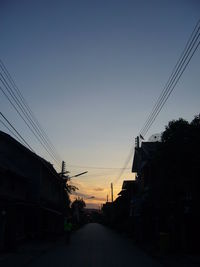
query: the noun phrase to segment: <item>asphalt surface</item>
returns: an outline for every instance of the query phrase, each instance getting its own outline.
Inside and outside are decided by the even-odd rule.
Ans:
[[[85,226],[72,235],[70,242],[68,245],[61,243],[41,256],[37,258],[28,265],[30,267],[62,267],[66,266],[75,267],[118,267],[124,266],[143,267],[157,267],[161,266],[158,262],[147,255],[134,246],[133,242],[129,239],[120,235],[105,227],[99,224],[92,223]]]

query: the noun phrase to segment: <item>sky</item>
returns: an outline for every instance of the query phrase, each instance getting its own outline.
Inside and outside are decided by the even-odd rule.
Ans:
[[[52,0],[0,0],[0,57],[9,71],[32,110],[55,147],[61,159],[65,161],[71,176],[84,171],[89,171],[86,175],[71,179],[71,183],[79,188],[76,194],[82,197],[86,202],[88,207],[98,207],[105,202],[108,194],[110,199],[110,183],[115,181],[114,186],[114,198],[121,189],[123,180],[134,179],[134,175],[131,171],[132,159],[119,179],[120,171],[134,143],[134,139],[138,135],[170,75],[172,70],[181,54],[192,31],[199,18],[200,10],[200,2],[196,0],[105,0],[76,0],[72,1]],[[146,136],[146,141],[153,134],[162,132],[170,120],[182,117],[190,121],[199,113],[200,101],[200,49],[198,49],[181,79],[159,115]],[[55,165],[55,163],[41,146],[3,95],[0,93],[0,110],[16,128],[37,153]],[[2,124],[0,130],[7,132]],[[96,198],[89,199],[92,195]]]

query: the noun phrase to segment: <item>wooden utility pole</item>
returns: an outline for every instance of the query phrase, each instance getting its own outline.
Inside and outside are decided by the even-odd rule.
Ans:
[[[139,140],[139,136],[138,135],[135,139],[135,148],[137,148],[138,150],[139,146],[139,142],[140,144]]]
[[[111,183],[111,200],[113,203],[113,183]]]
[[[66,165],[64,161],[62,161],[62,167],[61,174],[63,177],[65,172],[66,166]]]

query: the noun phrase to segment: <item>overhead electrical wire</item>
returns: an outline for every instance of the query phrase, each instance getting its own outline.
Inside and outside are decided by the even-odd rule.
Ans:
[[[37,124],[33,116],[31,116],[31,110],[27,111],[28,109],[27,110],[28,105],[27,104],[25,105],[22,97],[23,97],[18,88],[18,92],[18,96],[21,94],[20,98],[16,96],[16,95],[13,89],[17,90],[16,89],[12,83],[12,89],[11,86],[8,82],[8,80],[9,80],[11,84],[11,76],[9,76],[9,75],[4,68],[2,61],[0,61],[0,66],[1,68],[4,72],[4,75],[0,72],[0,80],[2,84],[5,87],[0,87],[0,89],[18,114],[22,119],[33,134],[46,151],[56,163],[59,167],[61,166],[61,162],[56,155],[56,154],[53,149],[49,144],[46,137],[40,132],[42,131]]]
[[[27,126],[31,131],[34,135],[50,156],[53,156],[54,160],[56,160],[57,161],[55,157],[54,158],[53,153],[49,151],[47,147],[43,142],[43,138],[40,134],[35,126],[29,116],[28,116],[26,111],[18,100],[10,87],[7,82],[4,78],[0,72],[0,80],[4,86],[11,97],[14,101],[16,105],[15,106],[17,105],[20,110],[20,111],[18,110],[21,115],[20,114],[21,119],[23,116],[23,119]],[[6,97],[9,98],[9,97],[6,93]],[[13,102],[11,100],[10,104],[11,103],[11,101],[13,106]],[[22,113],[20,113],[21,110]],[[2,89],[3,91],[3,88]]]
[[[164,100],[162,104],[161,104],[157,110],[156,114],[154,116],[150,122],[146,130],[142,135],[145,136],[148,131],[153,123],[160,112],[162,108],[168,99],[176,85],[181,77],[186,68],[189,63],[188,61],[187,63],[181,72],[176,81],[169,92],[167,96]],[[189,60],[190,61],[194,53],[193,53]],[[199,41],[198,45],[198,47],[200,43]],[[197,47],[196,48],[194,52],[196,51]]]
[[[150,128],[152,124],[155,120],[159,112],[160,111],[167,100],[172,92],[174,88],[181,76],[184,71],[189,63],[193,55],[198,47],[199,43],[198,43],[194,50],[189,58],[189,59],[186,63],[184,67],[183,66],[183,65],[187,59],[189,55],[183,60],[182,58],[181,62],[181,66],[179,64],[179,67],[182,67],[184,68],[177,73],[177,69],[173,76],[173,80],[170,81],[170,85],[167,86],[168,91],[165,91],[164,96],[162,96],[156,107],[151,115],[151,118],[145,126],[143,130],[141,131],[141,135],[144,136],[147,132],[149,128]],[[196,43],[194,43],[190,50],[191,51],[195,44]],[[198,36],[199,38],[199,34],[196,39],[197,40]],[[175,82],[174,83],[174,84],[171,83]],[[171,86],[171,87],[168,86],[172,85]]]
[[[68,167],[83,168],[93,169],[108,170],[120,170],[124,168],[110,167],[99,167],[95,166],[97,167],[93,166],[90,166],[76,165],[67,164]],[[128,169],[130,168],[125,168]]]
[[[132,159],[134,150],[134,145],[132,145],[129,153],[126,159],[123,167],[120,172],[118,176],[114,181],[114,184],[116,184],[119,180],[123,174],[124,172],[127,168],[128,164],[129,164],[131,159]]]
[[[18,137],[14,132],[15,131],[12,131],[4,121],[0,119],[0,122],[11,134],[18,142],[24,144],[22,145],[27,146],[25,142]]]
[[[37,127],[40,132],[40,133],[54,152],[57,158],[61,161],[62,161],[61,157],[58,154],[55,147],[54,146],[45,132],[42,128],[40,124],[35,116],[32,111],[25,99],[21,93],[8,70],[2,61],[0,59],[0,66],[10,83],[13,87],[13,88],[19,97],[24,106],[29,114],[33,122]]]
[[[20,117],[22,118],[23,116],[23,119],[26,124],[31,131],[40,143],[45,149],[50,156],[53,156],[54,160],[55,160],[58,162],[51,150],[47,150],[49,149],[45,142],[44,138],[41,135],[38,130],[35,126],[34,123],[21,103],[6,80],[3,76],[1,72],[0,75],[0,80],[4,86],[7,92],[9,93],[10,97],[4,92],[4,94],[8,100],[9,97],[10,101],[9,102],[11,103],[14,108],[15,105],[15,111],[16,109],[18,110],[18,114],[20,113]],[[2,87],[1,90],[4,90]],[[14,100],[15,104],[13,102]],[[11,99],[12,97],[12,101]],[[17,104],[17,107],[16,106]],[[20,108],[20,111],[19,110]]]
[[[17,141],[18,139],[18,142],[23,143],[23,145],[27,146],[26,145],[21,139],[20,141],[19,137],[4,123],[0,118],[0,122],[12,135],[13,136],[14,136]]]
[[[155,104],[149,116],[148,117],[139,133],[140,136],[144,137],[147,133],[160,112],[166,102],[170,96],[176,85],[180,79],[182,75],[192,58],[200,44],[199,38],[200,34],[200,21],[199,19],[184,49],[173,70],[163,90]],[[128,165],[133,155],[132,148],[124,164],[125,169]],[[120,179],[124,172],[123,167],[119,175],[114,182],[115,183]]]
[[[18,141],[21,140],[31,151],[35,153],[31,146],[30,146],[22,136],[9,121],[3,114],[4,113],[0,112],[1,117],[5,120],[3,121],[7,121],[6,122],[12,129],[12,130],[10,130],[8,126],[5,125],[5,123],[4,124],[2,120],[1,123],[8,129],[9,129],[10,132],[14,132],[12,131],[13,130],[14,130],[15,134],[14,133],[15,138],[17,136]]]
[[[3,89],[0,85],[0,89],[14,108],[18,114],[23,120],[27,126],[47,152],[54,160],[60,167],[61,159],[55,149],[55,148],[44,131],[28,105],[20,91],[16,85],[10,74],[1,60],[0,61],[0,67],[4,73],[0,73],[0,81],[4,87]],[[200,34],[200,21],[198,21],[185,47],[185,48],[175,66],[163,90],[155,104],[152,110],[140,132],[140,134],[144,137],[147,133],[155,120],[177,84],[200,44],[199,38]],[[124,164],[123,168],[109,168],[89,166],[69,165],[67,166],[75,167],[97,169],[119,169],[121,170],[118,177],[116,178],[115,183],[120,179],[125,170],[131,169],[127,167],[133,154],[133,147],[131,150]],[[2,124],[8,129],[6,125],[1,121]],[[9,95],[5,92],[5,88]],[[22,139],[22,135],[20,140],[26,141]],[[29,146],[26,142],[25,144]]]
[[[31,127],[23,116],[17,108],[16,106],[5,92],[3,88],[0,85],[0,89],[4,95],[10,103],[21,118],[27,126],[37,139],[40,142],[47,152],[54,160],[58,164],[57,160],[53,157],[46,147],[42,144],[35,132],[33,131]]]
[[[182,53],[173,70],[163,90],[153,108],[145,123],[140,132],[140,134],[144,137],[148,131],[163,107],[182,75],[200,44],[199,38],[200,34],[200,20],[199,20],[196,25]]]
[[[61,177],[55,172],[49,167],[49,164],[51,165],[51,163],[49,163],[46,160],[37,155],[30,145],[28,143],[16,129],[11,123],[5,116],[1,111],[0,114],[0,115],[4,120],[7,124],[7,126],[0,118],[0,122],[5,126],[3,127],[7,128],[19,142],[20,143],[24,143],[22,144],[26,146],[25,147],[31,150],[31,152],[35,154],[40,162],[45,165],[50,172],[57,178],[55,179],[60,179],[61,181]],[[11,129],[9,128],[10,126],[11,128]]]
[[[165,94],[166,88],[170,81],[173,76],[174,72],[175,72],[177,67],[181,60],[184,55],[185,52],[192,38],[192,37],[198,26],[198,22],[194,29],[185,47],[185,48],[181,54],[181,55],[174,68],[173,69],[173,70],[168,80],[159,97],[153,107],[152,110],[144,124],[144,125],[140,131],[140,133],[144,133],[143,132],[145,129],[152,114],[162,99],[164,94]]]
[[[7,98],[18,114],[20,116],[27,126],[35,136],[38,140],[38,136],[36,136],[36,132],[39,136],[45,143],[47,145],[44,138],[41,133],[44,130],[40,129],[41,127],[34,117],[29,107],[12,78],[10,74],[6,68],[3,62],[0,60],[0,67],[6,76],[7,80],[6,80],[4,76],[0,72],[0,80],[1,82],[4,86],[9,94],[9,97],[8,95],[2,87],[0,87],[1,90],[5,96]],[[121,168],[109,167],[100,167],[90,166],[70,165],[70,163],[68,166],[73,168],[73,167],[77,168],[81,168],[102,169],[109,170],[120,169],[121,171]],[[15,103],[15,104],[11,101],[11,97],[12,97],[12,99]],[[55,161],[55,154],[53,154],[53,157]],[[35,133],[33,133],[33,128],[35,131]],[[52,144],[51,148],[53,148],[54,148]],[[16,95],[17,93],[18,97]],[[29,127],[32,126],[32,128]],[[9,81],[10,83],[7,82]],[[12,84],[12,89],[11,87]],[[27,120],[24,119],[26,118]],[[29,122],[30,124],[27,123]]]
[[[154,117],[156,117],[157,113],[157,110],[164,105],[164,104],[174,88],[180,78],[182,74],[192,57],[198,47],[199,43],[197,45],[192,53],[193,54],[189,57],[189,56],[190,51],[191,52],[197,41],[199,36],[198,32],[198,30],[194,36],[193,36],[192,40],[189,45],[187,44],[183,54],[184,54],[182,58],[180,58],[175,67],[175,71],[173,72],[172,73],[168,82],[164,89],[155,106],[152,113],[151,113],[147,122],[141,131],[141,135],[144,136],[152,124],[151,122],[155,120]],[[189,59],[186,63],[188,56],[189,58]],[[183,66],[183,71],[181,71],[181,69]],[[173,82],[175,82],[175,83],[173,87]],[[186,62],[184,67],[183,65]],[[170,90],[171,88],[172,86],[172,90]],[[167,95],[168,93],[169,91],[169,95]],[[178,74],[181,73],[181,75]],[[199,26],[198,29],[199,31]],[[194,44],[193,42],[194,40]],[[177,77],[177,81],[176,79]]]

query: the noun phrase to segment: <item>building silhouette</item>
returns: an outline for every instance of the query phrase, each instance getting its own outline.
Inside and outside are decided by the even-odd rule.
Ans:
[[[19,240],[26,238],[42,238],[62,232],[63,228],[63,217],[64,215],[66,202],[65,201],[68,197],[64,187],[65,185],[63,181],[51,164],[28,149],[9,135],[3,132],[0,132],[0,249],[6,249],[15,248]]]

